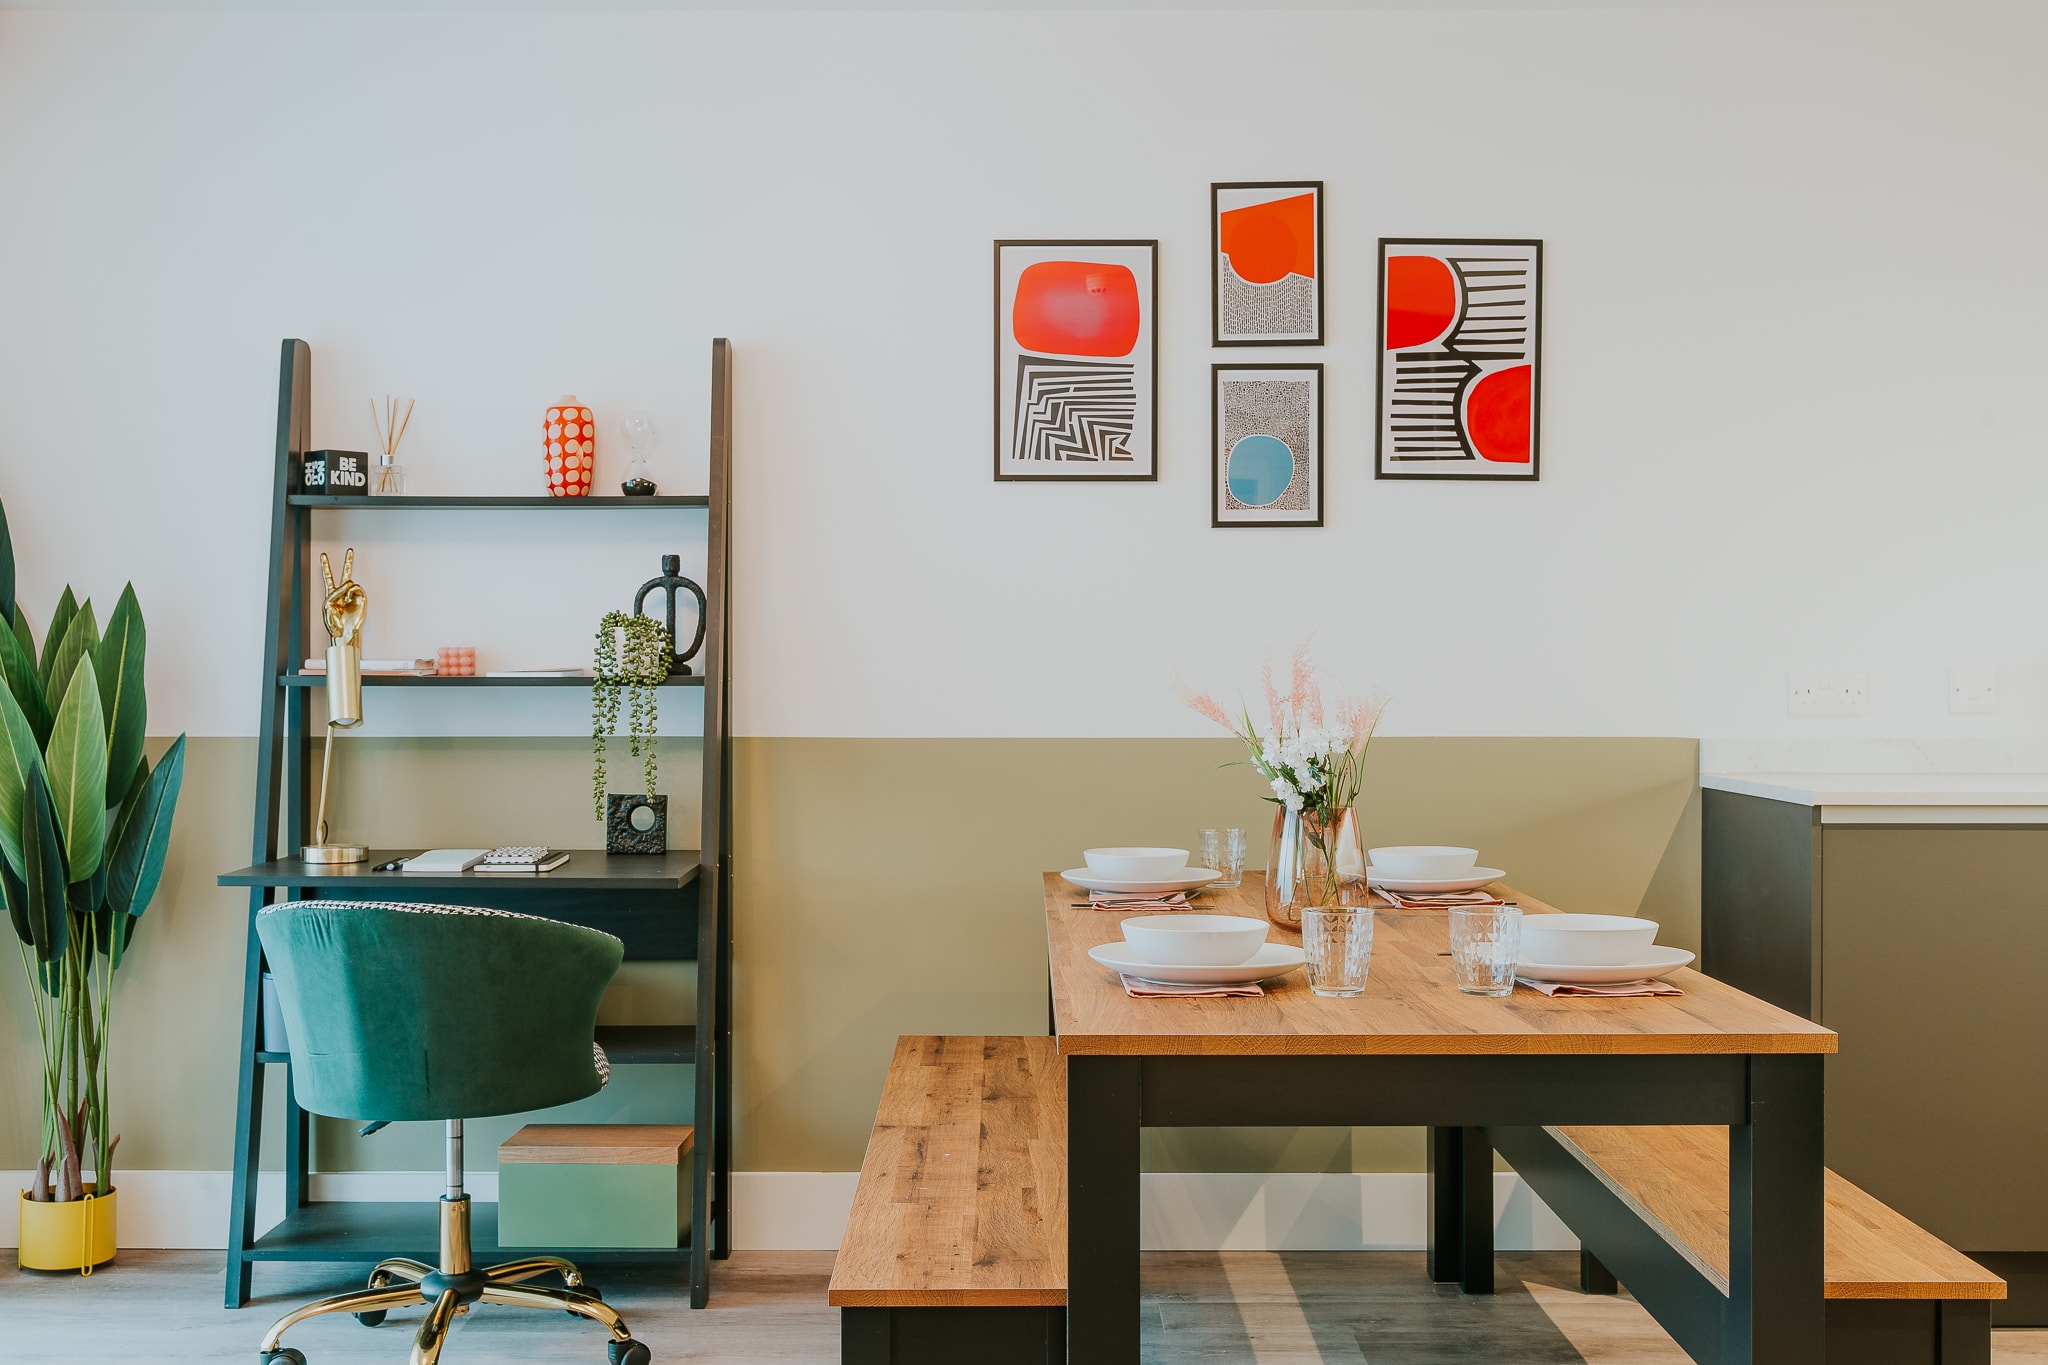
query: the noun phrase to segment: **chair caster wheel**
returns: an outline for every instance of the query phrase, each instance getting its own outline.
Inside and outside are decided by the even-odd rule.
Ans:
[[[368,1327],[377,1327],[386,1320],[388,1310],[378,1309],[355,1313],[351,1315],[361,1324]],[[374,1290],[388,1288],[392,1281],[392,1275],[380,1269],[371,1274],[367,1282],[367,1288]]]
[[[573,1292],[582,1294],[602,1300],[602,1291],[595,1285],[586,1280],[575,1285],[565,1286]],[[571,1311],[568,1316],[577,1317],[582,1316]]]
[[[274,1351],[264,1353],[261,1357],[259,1365],[307,1365],[306,1356],[296,1348],[282,1347]]]
[[[630,1340],[622,1343],[615,1341],[607,1344],[610,1365],[650,1365],[651,1355],[645,1344]]]

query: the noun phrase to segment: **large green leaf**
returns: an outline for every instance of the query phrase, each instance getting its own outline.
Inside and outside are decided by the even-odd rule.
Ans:
[[[27,718],[10,691],[0,687],[0,850],[10,867],[19,872],[24,868],[23,809],[31,772],[39,772],[43,765],[41,746]]]
[[[105,803],[107,740],[95,670],[90,656],[80,656],[69,687],[58,706],[45,758],[49,787],[68,858],[69,881],[84,881],[98,868],[104,847],[106,816]]]
[[[146,711],[144,680],[145,627],[132,584],[126,586],[108,620],[105,632],[94,655],[103,713],[107,724],[107,804],[118,803],[129,790],[142,757]]]
[[[14,555],[3,503],[0,503],[0,615],[11,625],[17,611],[15,596],[16,577]]]
[[[107,854],[103,862],[112,863],[115,850],[119,847],[127,827],[141,803],[142,797],[147,788],[150,766],[146,759],[139,761],[129,789],[117,806],[110,807],[106,841]]]
[[[99,635],[92,603],[88,600],[78,606],[54,654],[49,657],[43,680],[46,698],[57,699],[64,697],[80,660],[95,655],[99,642]]]
[[[169,844],[173,815],[181,786],[185,736],[180,734],[156,765],[132,812],[124,812],[119,840],[110,847],[106,900],[111,908],[137,917],[147,909],[161,881]]]
[[[74,916],[83,917],[92,915],[104,907],[107,877],[106,861],[104,857],[89,878],[71,883],[67,889],[67,899]]]
[[[55,609],[46,633],[39,663],[46,694],[58,695],[49,688],[49,679],[56,653],[78,610],[77,602],[71,589],[67,584]]]
[[[40,744],[46,742],[51,718],[50,707],[41,685],[32,653],[24,648],[13,631],[0,630],[0,680],[24,713]]]
[[[12,867],[4,859],[0,859],[0,895],[4,895],[11,924],[17,936],[23,944],[32,946],[33,942],[27,911],[27,890]]]
[[[33,660],[37,656],[32,633],[18,599],[12,602],[13,614],[11,620],[12,632],[26,655]]]
[[[40,768],[31,773],[23,808],[24,865],[21,870],[25,914],[36,961],[50,965],[63,955],[68,939],[68,917],[66,910],[65,858],[52,794]]]

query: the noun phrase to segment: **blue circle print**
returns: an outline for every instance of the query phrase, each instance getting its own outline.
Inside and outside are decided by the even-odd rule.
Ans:
[[[1252,435],[1242,439],[1231,448],[1227,465],[1229,491],[1238,502],[1251,507],[1268,507],[1282,496],[1292,481],[1295,469],[1295,454],[1285,442],[1271,435]]]

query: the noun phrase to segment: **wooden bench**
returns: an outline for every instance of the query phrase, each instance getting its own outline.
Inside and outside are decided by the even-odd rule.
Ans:
[[[830,1284],[827,1302],[840,1309],[843,1365],[1044,1365],[1065,1362],[1066,1248],[1066,1071],[1051,1037],[899,1037]]]
[[[1728,1285],[1728,1130],[1716,1127],[1569,1127],[1487,1131],[1519,1173],[1582,1238],[1582,1290],[1613,1293],[1617,1282],[1603,1261],[1634,1267],[1621,1276],[1681,1344],[1699,1360],[1718,1356],[1709,1316],[1683,1306],[1696,1300],[1667,1292],[1686,1275],[1673,1256],[1725,1297]],[[1824,1267],[1828,1361],[1864,1365],[1990,1365],[1990,1301],[2005,1298],[2005,1282],[1830,1170],[1825,1175]]]

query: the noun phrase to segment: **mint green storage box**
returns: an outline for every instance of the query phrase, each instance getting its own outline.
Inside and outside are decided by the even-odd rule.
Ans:
[[[687,1174],[694,1129],[684,1125],[532,1125],[524,1126],[499,1146],[498,1245],[502,1248],[572,1251],[593,1248],[675,1248],[682,1244],[690,1229],[690,1190]]]

